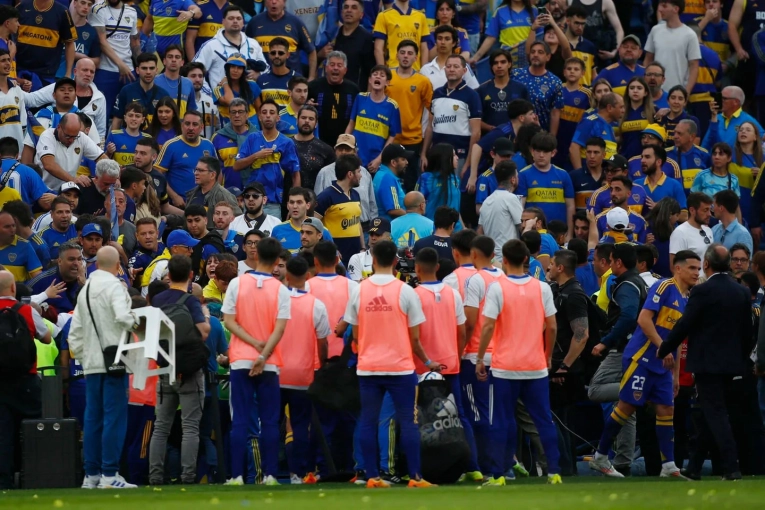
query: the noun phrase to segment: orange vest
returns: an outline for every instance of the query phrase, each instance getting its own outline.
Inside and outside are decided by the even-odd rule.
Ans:
[[[306,388],[313,382],[315,365],[318,353],[316,330],[314,326],[313,313],[316,297],[310,294],[299,292],[291,297],[291,318],[287,323],[282,340],[279,345],[290,355],[284,358],[279,377],[280,386],[297,388],[301,389]]]
[[[318,298],[324,304],[327,309],[329,323],[332,333],[327,337],[328,345],[328,358],[341,355],[344,345],[343,337],[338,337],[334,332],[335,327],[343,316],[349,299],[348,286],[348,279],[344,277],[335,275],[335,277],[330,279],[326,279],[319,277],[310,278],[310,293]]]
[[[404,283],[396,278],[383,285],[378,285],[369,280],[365,280],[360,283],[360,291],[358,315],[358,355],[357,370],[363,372],[402,372],[415,369],[408,328],[408,318],[400,306],[400,295]]]
[[[247,274],[239,278],[239,284],[237,302],[236,321],[242,327],[253,337],[259,341],[266,342],[274,330],[278,309],[279,292],[281,285],[279,281],[271,277],[260,280],[255,276]],[[257,360],[260,354],[254,347],[232,334],[229,349],[229,358],[231,363],[242,360],[253,361]],[[280,345],[278,344],[266,363],[278,366],[282,366]]]
[[[470,265],[463,265],[454,270],[454,275],[456,276],[458,283],[458,291],[464,303],[465,300],[465,284],[466,280],[477,273],[477,271],[474,266]]]
[[[446,368],[441,371],[442,374],[458,374],[460,369],[460,361],[458,351],[457,326],[457,320],[455,312],[455,300],[452,287],[444,286],[439,292],[433,292],[424,288],[426,284],[422,284],[415,289],[421,300],[426,322],[420,325],[420,338],[423,348],[432,361],[439,363]],[[417,375],[431,371],[417,358],[415,362]]]
[[[544,333],[545,312],[542,296],[541,281],[529,277],[527,282],[521,285],[510,282],[508,278],[502,278],[497,280],[503,291],[503,306],[497,318],[493,338],[494,350],[492,354],[492,370],[499,370],[528,372],[548,369],[544,345]]]
[[[158,376],[152,376],[147,378],[145,386],[143,390],[140,390],[133,388],[133,377],[132,373],[129,377],[129,403],[156,407],[156,387],[158,380]],[[153,370],[157,368],[156,361],[149,359],[149,369]],[[133,338],[135,342],[139,342],[137,334],[133,333]]]
[[[483,311],[485,300],[485,296],[491,283],[500,280],[505,276],[502,271],[496,271],[496,275],[483,270],[476,272],[485,281],[485,288],[484,299],[480,302],[478,312],[478,318],[474,329],[470,339],[467,343],[465,350],[465,354],[473,354],[477,353],[480,342],[481,333],[484,321],[483,315]],[[486,353],[492,353],[493,351],[492,341],[487,348]]]

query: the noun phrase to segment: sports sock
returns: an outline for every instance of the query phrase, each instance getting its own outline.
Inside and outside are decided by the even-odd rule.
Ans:
[[[661,452],[662,463],[666,464],[670,462],[674,463],[674,437],[673,416],[660,416],[656,415],[656,434],[658,439],[660,452]]]
[[[616,407],[614,409],[604,424],[604,428],[597,451],[602,454],[607,455],[613,443],[614,439],[628,419],[629,417]]]

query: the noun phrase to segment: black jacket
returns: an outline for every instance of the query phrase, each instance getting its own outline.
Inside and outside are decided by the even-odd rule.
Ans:
[[[745,347],[751,343],[752,334],[751,297],[749,290],[739,284],[727,273],[715,273],[704,283],[693,287],[685,311],[659,350],[659,356],[663,357],[677,349],[684,339],[688,338],[686,370],[695,374],[741,375],[747,371],[747,358],[750,354]]]

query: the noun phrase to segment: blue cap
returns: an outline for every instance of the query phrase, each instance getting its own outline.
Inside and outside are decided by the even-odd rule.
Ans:
[[[180,229],[172,231],[168,236],[167,241],[167,247],[171,248],[175,246],[184,246],[190,248],[194,247],[200,242],[193,238],[187,231]]]
[[[88,235],[95,234],[103,238],[103,232],[101,226],[93,223],[89,223],[82,228],[81,237],[87,237]]]
[[[227,65],[232,65],[244,68],[248,67],[247,66],[247,62],[245,58],[244,58],[240,55],[233,55],[227,59],[226,64]]]
[[[370,234],[380,235],[384,233],[391,233],[391,226],[390,222],[386,219],[379,217],[373,219],[370,226],[369,231]]]

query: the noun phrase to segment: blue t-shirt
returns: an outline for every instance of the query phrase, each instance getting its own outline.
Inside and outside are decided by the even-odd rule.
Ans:
[[[147,92],[142,88],[140,83],[137,81],[122,87],[117,97],[112,114],[115,118],[124,119],[124,109],[129,103],[138,102],[144,107],[146,114],[147,122],[150,122],[155,112],[155,106],[160,98],[167,97],[172,97],[168,91],[154,84],[151,89]]]
[[[645,76],[645,68],[639,65],[635,66],[635,71],[631,70],[620,62],[618,62],[607,67],[599,73],[593,83],[601,79],[605,79],[611,86],[614,93],[623,97],[628,81],[634,76]]]
[[[482,121],[490,125],[497,127],[508,122],[507,105],[512,101],[516,99],[521,99],[528,100],[529,96],[526,86],[511,79],[504,89],[497,89],[493,79],[485,82],[478,87],[477,92],[481,100],[482,114]]]
[[[101,56],[101,47],[97,31],[88,23],[83,24],[85,25],[75,27],[77,34],[77,38],[75,41],[75,52],[83,54],[91,58],[97,58]],[[60,78],[64,77],[66,69],[65,50],[61,57],[61,64],[56,73],[56,77]]]
[[[267,140],[262,132],[256,132],[249,135],[239,150],[236,159],[246,158],[265,148],[273,148],[274,152],[267,157],[255,160],[250,167],[251,172],[247,180],[243,177],[244,185],[253,182],[258,182],[264,185],[269,203],[282,204],[282,196],[286,175],[291,180],[293,174],[299,172],[300,166],[294,142],[289,138],[279,133],[274,140]]]
[[[602,185],[604,181],[604,173],[601,173],[600,180],[595,180],[590,172],[585,166],[579,169],[572,171],[570,175],[575,194],[575,204],[577,210],[586,210],[588,202],[592,196]]]
[[[186,111],[197,109],[194,87],[190,79],[184,77],[174,80],[168,79],[164,73],[155,76],[155,84],[168,92],[170,96],[174,99],[179,110],[179,118],[182,119]],[[180,103],[178,102],[179,92],[178,87],[181,86],[180,95]]]
[[[148,138],[151,136],[140,131],[136,136],[131,135],[124,129],[110,131],[106,139],[105,148],[111,143],[115,144],[116,149],[111,158],[122,166],[133,165],[134,159],[135,149],[138,141],[144,138]]]
[[[554,253],[560,249],[560,247],[555,240],[555,238],[545,230],[543,229],[538,231],[541,237],[541,246],[539,255],[547,255],[551,257],[555,254]]]
[[[33,169],[26,165],[19,163],[15,168],[7,184],[11,188],[19,192],[23,201],[32,207],[43,194],[51,192],[45,184],[42,179]],[[17,163],[16,159],[8,158],[3,158],[0,167],[0,182],[7,171]]]
[[[677,180],[664,174],[653,189],[647,181],[648,177],[643,177],[635,182],[645,190],[647,196],[656,203],[666,197],[671,197],[678,201],[681,208],[685,209],[687,206],[685,193],[682,184]]]
[[[476,183],[475,201],[476,205],[482,205],[485,201],[498,187],[497,180],[493,168],[490,168],[478,176]]]
[[[585,115],[585,111],[589,108],[591,94],[588,89],[581,87],[573,91],[564,86],[562,87],[563,101],[564,105],[561,111],[558,131],[556,137],[558,144],[558,150],[554,158],[554,163],[559,166],[565,169],[573,169],[569,154],[569,148],[580,123],[583,119]]]
[[[499,138],[507,138],[512,141],[514,141],[516,136],[511,122],[506,122],[499,125],[480,138],[478,144],[482,150],[482,157],[479,163],[478,171],[481,172],[492,166],[493,162],[490,153],[493,148],[495,141]],[[519,170],[528,165],[524,162],[518,169]]]
[[[551,110],[556,109],[563,110],[564,102],[562,90],[563,86],[562,81],[550,71],[541,76],[535,76],[531,74],[527,68],[517,68],[513,70],[512,78],[527,87],[530,96],[529,100],[534,105],[534,109],[539,119],[540,126],[545,130],[550,130]]]
[[[289,250],[293,254],[297,253],[301,248],[300,229],[296,229],[289,220],[274,227],[270,235],[281,243],[283,249]],[[323,236],[323,240],[331,242],[334,242],[333,238],[328,230],[324,227]]]
[[[456,176],[451,173],[447,186],[443,186],[440,175],[434,172],[425,172],[420,175],[416,185],[415,190],[421,192],[426,200],[426,207],[425,216],[430,219],[434,220],[436,209],[441,206],[447,206],[458,211],[460,210],[460,199],[459,182]]]
[[[426,217],[416,213],[408,213],[391,221],[391,240],[398,245],[399,248],[404,248],[410,245],[410,240],[412,247],[417,240],[433,235],[434,227],[433,221]]]
[[[569,174],[563,169],[553,166],[546,172],[540,171],[535,165],[531,165],[519,173],[518,184],[515,194],[526,198],[525,208],[535,206],[541,208],[545,214],[547,221],[560,220],[567,224],[571,220],[567,217],[566,208],[566,200],[575,198],[573,186]]]
[[[201,157],[216,157],[215,148],[209,140],[200,137],[195,145],[188,144],[183,137],[179,136],[167,142],[161,150],[156,160],[155,167],[166,174],[167,184],[170,188],[182,197],[189,191],[195,187],[194,170]]]
[[[373,180],[373,186],[379,217],[384,218],[390,221],[394,218],[388,214],[388,210],[403,209],[404,192],[398,177],[396,177],[386,165],[381,165],[375,174]]]
[[[364,166],[368,166],[368,164],[380,155],[389,137],[394,137],[402,133],[400,110],[397,103],[392,99],[386,96],[381,102],[375,102],[368,93],[362,93],[354,100],[351,118],[355,122],[353,134],[355,136],[358,149],[358,155]]]
[[[628,241],[644,244],[646,239],[646,233],[647,223],[642,216],[631,211],[628,212],[629,221],[629,226],[632,233],[632,238]],[[599,233],[603,237],[600,242],[607,243],[615,243],[623,241],[618,232],[614,232],[609,229],[606,218],[607,212],[603,212],[597,218],[597,226]]]
[[[606,151],[604,157],[605,161],[609,159],[617,152],[617,144],[612,125],[596,112],[592,114],[584,116],[576,128],[571,141],[575,143],[581,147],[580,154],[582,158],[582,166],[585,166],[585,160],[586,156],[585,151],[586,147],[586,143],[589,138],[596,137],[603,139],[606,143]]]
[[[47,303],[56,307],[59,313],[67,313],[73,310],[76,303],[78,293],[81,287],[76,279],[67,283],[63,293],[56,298],[48,299]],[[57,283],[64,281],[59,272],[57,267],[53,267],[39,274],[27,283],[32,291],[32,296],[44,292],[54,281]]]
[[[168,289],[158,294],[152,298],[151,305],[158,308],[164,305],[177,303],[187,292],[176,289]],[[188,308],[194,324],[206,323],[205,318],[199,299],[195,296],[191,295],[185,302],[186,307]]]
[[[544,282],[546,281],[545,272],[543,266],[535,257],[531,256],[529,258],[529,273],[532,277]]]
[[[577,267],[575,271],[575,276],[588,297],[591,296],[600,289],[600,281],[594,271],[593,262],[588,262],[587,264]]]

